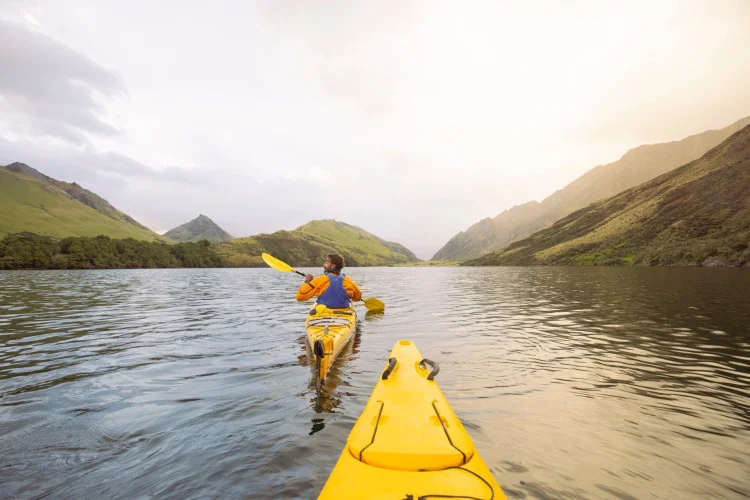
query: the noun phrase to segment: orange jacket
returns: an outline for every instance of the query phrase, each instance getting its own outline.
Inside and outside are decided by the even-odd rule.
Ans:
[[[299,301],[305,301],[310,299],[315,296],[318,297],[328,288],[330,281],[326,274],[315,277],[310,283],[303,283],[299,288],[296,295],[296,299]],[[345,276],[342,282],[343,287],[351,299],[355,302],[361,300],[361,291],[357,285],[349,276]]]

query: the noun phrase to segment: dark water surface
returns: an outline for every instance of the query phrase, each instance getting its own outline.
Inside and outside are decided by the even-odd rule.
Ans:
[[[393,344],[404,337],[415,341],[424,356],[440,362],[438,382],[509,498],[742,498],[750,495],[750,273],[744,269],[496,268],[364,268],[347,270],[367,295],[388,303],[386,314],[366,317],[360,304],[360,331],[336,363],[320,400],[316,397],[303,334],[306,305],[294,302],[297,277],[268,269],[0,272],[0,498],[169,498],[314,497],[319,493],[372,389]]]

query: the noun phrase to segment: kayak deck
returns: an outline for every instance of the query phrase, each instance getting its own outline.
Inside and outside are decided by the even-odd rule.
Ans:
[[[440,369],[433,361],[423,359],[416,346],[408,340],[401,340],[395,344],[383,373],[364,409],[349,435],[346,445],[319,498],[459,498],[505,499],[504,494],[475,448],[470,436],[457,417],[434,379]]]
[[[357,326],[357,318],[356,311],[352,308],[332,309],[319,305],[314,305],[305,321],[307,342],[312,351],[316,369],[316,377],[318,384],[324,380],[337,356],[353,335]]]

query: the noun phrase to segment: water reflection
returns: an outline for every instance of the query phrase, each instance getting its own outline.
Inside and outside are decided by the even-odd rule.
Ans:
[[[312,428],[309,434],[311,436],[320,431],[324,429],[325,427],[324,419],[320,418],[313,418],[312,421]]]
[[[319,390],[317,388],[314,357],[304,335],[298,340],[305,352],[297,357],[302,366],[308,366],[310,370],[310,381],[308,385],[308,392],[302,395],[308,397],[312,407],[316,413],[333,413],[342,402],[342,397],[347,397],[348,393],[340,388],[348,386],[347,365],[357,359],[362,335],[362,327],[360,322],[357,330],[349,341],[340,352]]]
[[[381,320],[385,313],[383,310],[375,310],[373,311],[367,311],[365,315],[365,319],[368,321],[376,321]]]

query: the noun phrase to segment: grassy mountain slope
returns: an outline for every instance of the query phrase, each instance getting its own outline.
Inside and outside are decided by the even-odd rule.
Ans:
[[[25,165],[16,163],[6,167],[0,167],[0,234],[27,232],[57,237],[106,235],[115,238],[131,238],[150,241],[164,241],[162,237],[134,221],[128,216],[116,210],[105,200],[75,184],[64,183],[48,177]],[[90,202],[85,203],[79,199],[84,198]],[[98,206],[102,211],[95,209],[91,205]]]
[[[420,260],[413,253],[401,244],[386,241],[358,227],[333,220],[319,220],[310,222],[296,229],[317,238],[319,242],[340,245],[355,254],[375,256],[390,260],[394,259],[405,262],[415,262]]]
[[[555,192],[540,203],[535,201],[514,207],[491,219],[486,218],[455,236],[435,254],[432,260],[470,259],[500,249],[541,229],[548,227],[561,218],[596,201],[608,198],[624,190],[647,181],[698,158],[739,130],[750,124],[749,116],[723,129],[707,131],[681,140],[667,143],[640,146],[629,151],[618,161],[594,168],[564,188]]]
[[[205,239],[213,243],[230,241],[234,238],[206,216],[201,213],[198,217],[167,232],[163,236],[178,242],[197,242]]]
[[[128,215],[118,210],[107,201],[96,194],[82,187],[75,182],[71,183],[57,180],[43,174],[25,164],[16,162],[6,166],[9,171],[38,179],[48,185],[54,186],[59,188],[73,198],[101,213],[107,217],[134,225],[139,228],[149,231],[150,230],[136,221]]]
[[[554,225],[504,249],[467,262],[466,265],[631,265],[715,265],[750,266],[750,126],[747,126],[697,160],[605,200],[597,202],[558,221]]]
[[[260,256],[265,251],[295,267],[312,266],[320,266],[324,261],[327,254],[337,252],[343,254],[347,266],[376,266],[420,261],[415,255],[400,244],[385,241],[358,227],[334,220],[318,220],[306,224],[292,231],[280,231],[270,234],[260,234],[250,237],[238,238],[226,243],[217,244],[216,251],[232,266],[265,266]]]

